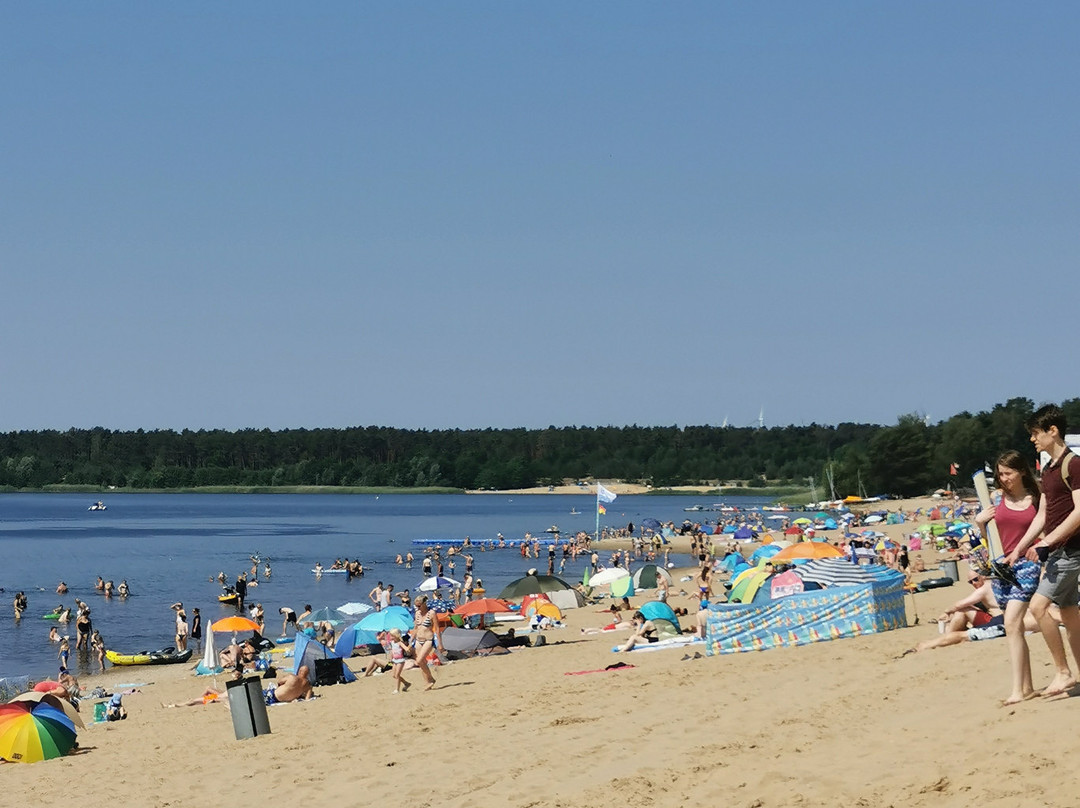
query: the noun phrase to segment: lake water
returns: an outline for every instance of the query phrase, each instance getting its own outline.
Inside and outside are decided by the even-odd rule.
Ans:
[[[270,559],[273,575],[249,591],[248,601],[263,603],[270,638],[279,635],[278,608],[286,604],[299,612],[305,604],[335,607],[349,601],[368,601],[368,594],[379,579],[401,590],[420,584],[422,549],[411,544],[414,539],[493,539],[500,532],[508,539],[520,539],[527,531],[539,536],[554,523],[566,533],[595,529],[595,495],[436,495],[247,495],[137,494],[108,496],[106,511],[87,511],[95,496],[61,494],[0,494],[0,676],[56,674],[58,647],[46,639],[52,622],[40,618],[60,603],[72,605],[76,596],[89,604],[94,627],[102,633],[108,647],[125,654],[174,644],[175,615],[168,607],[177,600],[201,610],[204,626],[236,611],[216,602],[222,588],[211,579],[223,570],[231,580],[249,568],[252,553]],[[716,513],[684,513],[696,501],[686,497],[620,496],[602,519],[603,525],[620,526],[651,517],[667,522],[721,516]],[[547,557],[525,561],[516,549],[474,553],[475,572],[491,595],[532,566],[546,572]],[[365,577],[347,582],[344,575],[315,576],[310,572],[316,560],[328,567],[335,557],[359,558],[367,569]],[[93,589],[98,575],[117,584],[126,578],[132,593],[128,599],[106,599]],[[91,659],[75,647],[74,620],[62,633],[72,636],[72,671],[83,677],[91,673]],[[30,606],[20,623],[14,621],[12,602],[19,589],[27,594]],[[567,581],[580,580],[587,559],[580,558],[564,570]],[[395,556],[412,549],[417,562],[411,571],[395,565]],[[742,508],[769,503],[767,499],[727,498]],[[67,582],[69,595],[55,594],[59,581]],[[688,556],[671,557],[679,566],[691,563]],[[465,570],[460,563],[456,577],[460,580]]]

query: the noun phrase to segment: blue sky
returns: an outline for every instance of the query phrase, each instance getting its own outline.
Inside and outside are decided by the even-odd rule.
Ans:
[[[1078,396],[1068,323],[1078,313],[1080,5],[1064,3],[555,3],[237,4],[4,4],[0,11],[0,189],[0,429],[326,427],[374,424],[416,428],[626,424],[750,424],[764,406],[766,423],[894,422],[899,413],[918,411],[936,420],[1024,395],[1040,403]]]

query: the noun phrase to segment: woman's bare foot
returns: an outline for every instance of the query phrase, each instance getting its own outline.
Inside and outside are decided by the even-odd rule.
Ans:
[[[1043,698],[1048,698],[1063,695],[1077,685],[1076,680],[1069,674],[1058,673],[1052,681],[1042,693]]]
[[[425,686],[425,691],[429,691],[434,689],[436,684],[433,680],[432,682],[428,683],[426,687]]]
[[[1039,694],[1035,691],[1029,691],[1029,692],[1018,694],[1013,694],[1000,702],[1001,706],[1009,706],[1029,700],[1038,696]]]
[[[402,681],[402,685],[401,688],[403,692],[407,692],[411,686],[411,683],[409,682]]]

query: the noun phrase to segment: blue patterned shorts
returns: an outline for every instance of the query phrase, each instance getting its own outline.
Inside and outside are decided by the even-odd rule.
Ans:
[[[1029,602],[1039,586],[1041,565],[1026,559],[1022,559],[1012,568],[1019,585],[1015,586],[999,579],[992,579],[992,586],[995,597],[1002,609],[1008,601],[1015,600],[1025,602]]]

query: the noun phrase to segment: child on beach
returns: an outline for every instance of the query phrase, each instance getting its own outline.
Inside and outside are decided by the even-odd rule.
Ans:
[[[68,664],[70,651],[70,646],[68,638],[64,637],[60,643],[58,657],[61,669],[65,669],[68,668]]]
[[[392,666],[395,685],[393,693],[396,694],[401,691],[407,691],[412,684],[402,678],[406,660],[406,648],[399,629],[395,628],[389,631],[389,654]]]
[[[1061,636],[1049,607],[1055,603],[1058,607],[1074,661],[1080,666],[1080,610],[1078,606],[1078,581],[1080,577],[1080,459],[1071,453],[1064,441],[1067,425],[1063,411],[1055,405],[1046,405],[1035,412],[1025,425],[1037,451],[1047,453],[1051,459],[1042,472],[1043,494],[1035,517],[1023,537],[1006,559],[1014,566],[1023,558],[1044,563],[1043,577],[1030,603],[1030,608],[1039,625],[1058,672],[1043,693],[1047,697],[1064,694],[1076,685],[1076,680],[1069,666]]]

